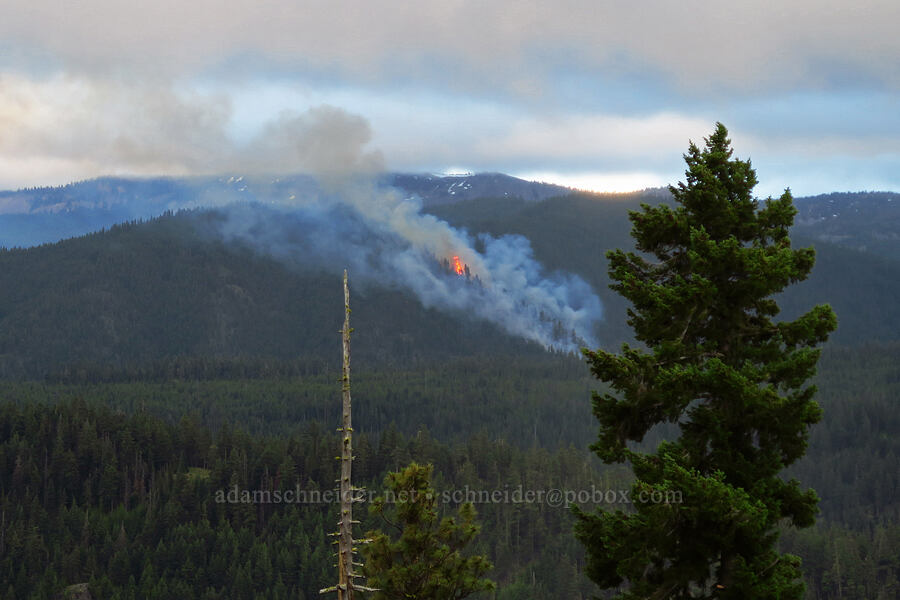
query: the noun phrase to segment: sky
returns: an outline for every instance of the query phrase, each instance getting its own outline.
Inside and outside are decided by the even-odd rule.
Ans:
[[[897,1],[757,0],[750,2],[557,0],[553,2],[445,0],[440,2],[264,0],[79,0],[4,0],[0,6],[0,190],[63,183],[105,175],[178,175],[302,171],[318,153],[317,138],[343,135],[363,151],[349,157],[326,153],[317,162],[363,160],[369,168],[408,172],[498,172],[598,191],[623,191],[668,185],[683,179],[683,155],[690,141],[700,144],[719,121],[729,127],[736,157],[750,158],[758,173],[757,196],[778,195],[788,186],[798,196],[837,191],[900,190],[900,5]]]

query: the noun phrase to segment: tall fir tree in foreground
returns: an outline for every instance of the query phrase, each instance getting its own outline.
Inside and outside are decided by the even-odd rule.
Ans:
[[[702,150],[692,143],[686,156],[686,182],[671,188],[675,205],[646,206],[630,214],[638,252],[609,251],[611,287],[630,301],[629,323],[642,347],[623,346],[621,354],[584,350],[594,376],[610,385],[613,393],[593,394],[593,410],[600,423],[599,440],[591,447],[606,463],[630,462],[636,478],[632,491],[634,511],[579,513],[575,533],[588,550],[587,574],[603,588],[620,587],[619,599],[653,598],[798,599],[803,595],[799,557],[777,553],[778,526],[808,527],[815,521],[817,494],[778,474],[805,453],[809,428],[822,417],[808,380],[814,375],[821,345],[837,325],[830,306],[817,306],[794,321],[773,321],[779,310],[773,295],[808,276],[815,262],[813,249],[792,249],[788,234],[796,212],[789,190],[776,200],[757,201],[751,194],[758,180],[749,162],[733,158],[726,128],[719,123]],[[646,455],[634,449],[652,427],[662,423],[676,423],[681,435]]]

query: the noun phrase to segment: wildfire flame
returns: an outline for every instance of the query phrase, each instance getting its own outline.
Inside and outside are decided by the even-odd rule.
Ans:
[[[453,267],[457,275],[461,276],[464,275],[464,269],[462,265],[458,256],[453,256]]]

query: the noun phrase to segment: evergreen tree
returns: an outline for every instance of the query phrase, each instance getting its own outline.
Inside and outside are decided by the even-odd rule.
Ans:
[[[761,202],[751,196],[758,179],[749,161],[733,159],[726,128],[719,123],[702,150],[692,143],[686,156],[686,182],[670,188],[675,205],[646,206],[629,214],[638,252],[609,251],[611,287],[632,303],[628,321],[642,347],[623,346],[621,354],[584,350],[594,376],[611,386],[613,393],[594,393],[593,410],[600,423],[599,440],[591,447],[606,463],[631,462],[636,479],[632,488],[633,511],[578,512],[576,534],[588,550],[587,574],[603,588],[619,587],[619,599],[658,598],[794,599],[803,595],[798,557],[777,553],[778,527],[784,520],[799,528],[813,524],[818,497],[795,480],[785,481],[778,474],[805,453],[809,428],[822,417],[807,380],[813,375],[820,352],[817,347],[837,325],[830,306],[817,306],[794,321],[772,321],[780,310],[772,295],[807,277],[815,262],[813,249],[792,249],[788,234],[796,212],[790,192]],[[646,454],[634,449],[651,428],[661,423],[676,423],[681,435]]]
[[[462,552],[477,535],[479,528],[475,523],[475,510],[470,502],[461,506],[457,518],[448,517],[438,519],[437,496],[431,485],[432,466],[412,463],[401,471],[389,473],[385,480],[387,494],[374,500],[369,512],[380,516],[388,526],[396,531],[396,540],[384,532],[376,531],[367,533],[372,542],[364,548],[366,574],[370,586],[380,590],[373,595],[374,600],[384,600],[396,598],[418,598],[434,600],[455,600],[464,598],[475,592],[495,589],[495,584],[482,576],[493,567],[483,555],[463,556]]]

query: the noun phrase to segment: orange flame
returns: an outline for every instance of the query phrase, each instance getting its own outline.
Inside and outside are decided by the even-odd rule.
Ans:
[[[457,275],[464,276],[464,269],[462,265],[458,256],[453,256],[453,267]]]

